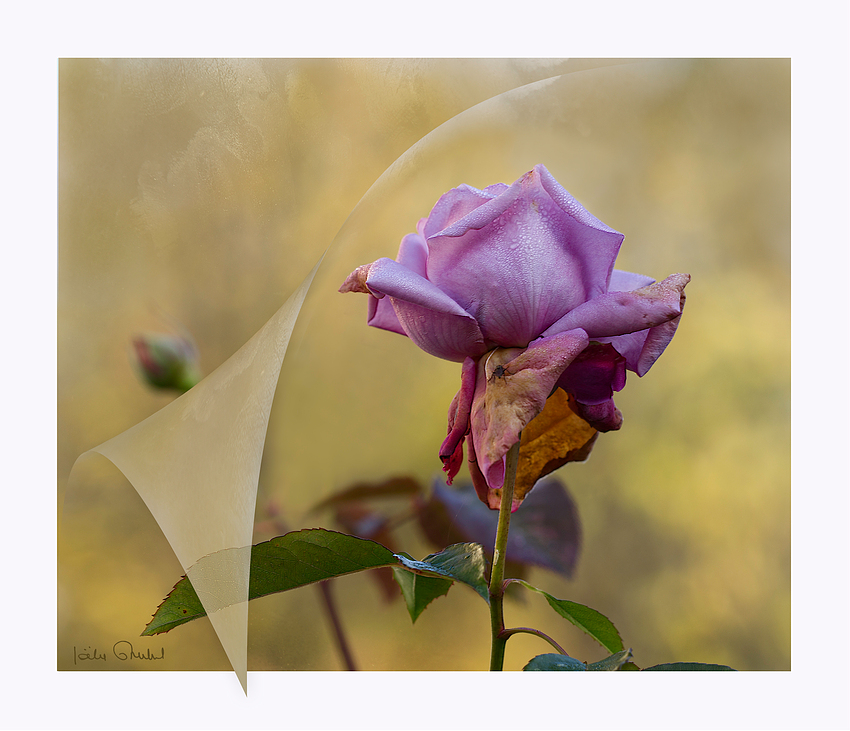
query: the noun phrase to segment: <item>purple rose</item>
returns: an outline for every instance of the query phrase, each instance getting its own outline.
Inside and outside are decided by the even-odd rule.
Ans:
[[[401,243],[397,260],[382,258],[351,273],[339,290],[369,293],[368,324],[410,337],[421,349],[440,358],[463,362],[461,386],[449,410],[449,433],[439,452],[450,481],[460,468],[464,439],[470,436],[470,467],[482,500],[497,509],[504,476],[504,458],[526,424],[539,413],[552,390],[559,386],[574,396],[581,416],[600,432],[619,428],[623,418],[613,403],[613,392],[623,389],[627,369],[643,376],[670,342],[680,319],[689,275],[677,273],[656,284],[651,278],[612,269],[624,236],[597,220],[560,186],[544,166],[539,165],[511,185],[496,184],[480,190],[463,184],[443,195],[431,211]]]

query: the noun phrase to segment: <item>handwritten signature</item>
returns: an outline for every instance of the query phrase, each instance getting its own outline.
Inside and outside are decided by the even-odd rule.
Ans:
[[[125,661],[134,659],[147,660],[164,660],[164,647],[160,648],[160,654],[153,654],[149,648],[142,652],[136,652],[129,641],[123,640],[115,643],[112,648],[112,655],[120,661]],[[105,651],[100,653],[96,647],[86,646],[79,653],[75,645],[73,649],[74,655],[74,664],[81,662],[93,660],[98,660],[106,662],[108,657]]]

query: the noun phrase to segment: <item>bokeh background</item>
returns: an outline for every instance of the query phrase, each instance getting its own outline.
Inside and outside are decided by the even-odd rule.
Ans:
[[[85,457],[68,477],[80,454],[143,420],[173,398],[145,388],[132,368],[131,338],[141,331],[185,329],[194,336],[205,373],[219,366],[269,319],[327,249],[283,364],[260,480],[257,515],[273,499],[291,529],[329,524],[308,514],[311,505],[354,482],[407,474],[426,484],[437,474],[448,405],[459,384],[459,365],[428,357],[405,338],[365,327],[366,297],[335,292],[347,273],[360,264],[395,254],[400,240],[449,187],[512,181],[540,162],[595,215],[626,236],[617,267],[657,277],[684,270],[692,275],[684,319],[670,348],[642,380],[632,374],[616,402],[626,418],[622,431],[600,436],[590,460],[558,471],[578,504],[585,538],[573,580],[535,569],[529,580],[556,596],[591,605],[613,620],[640,666],[675,660],[725,663],[741,670],[790,670],[790,62],[782,59],[621,61],[531,60],[78,60],[59,62],[58,498],[65,511],[59,557],[58,668],[117,669],[73,662],[73,647],[110,648],[116,640],[131,638],[137,650],[166,651],[164,661],[121,664],[132,670],[225,669],[229,666],[207,619],[155,638],[137,637],[182,570],[138,495],[117,469],[101,457]],[[412,624],[401,601],[387,604],[369,576],[356,575],[333,582],[355,655],[364,670],[480,670],[488,666],[488,609],[472,591],[456,586]],[[251,602],[249,670],[334,670],[342,667],[314,587]],[[598,660],[605,652],[555,616],[538,596],[506,606],[508,624],[540,627],[582,660]],[[508,644],[506,668],[517,669],[549,646],[521,635]],[[433,550],[412,528],[400,528],[397,535],[403,550],[421,557]]]

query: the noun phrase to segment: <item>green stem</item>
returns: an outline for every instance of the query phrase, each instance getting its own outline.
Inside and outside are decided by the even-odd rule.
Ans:
[[[541,631],[532,628],[520,627],[515,627],[517,628],[506,629],[501,632],[500,636],[506,639],[510,636],[517,633],[525,633],[534,635],[543,639],[547,642],[561,654],[568,655],[568,653],[552,638]]]
[[[336,644],[346,668],[349,671],[356,671],[357,667],[351,650],[348,643],[336,605],[334,598],[331,592],[331,581],[321,581],[318,585],[322,595],[326,612],[331,626],[333,630]]]
[[[350,648],[336,603],[332,593],[330,581],[323,581],[318,583],[317,587],[322,597],[325,611],[336,641],[336,645],[346,670],[354,672],[358,669],[352,652]],[[283,535],[289,532],[289,526],[279,517],[272,517],[273,532],[277,535]]]
[[[520,444],[518,440],[507,452],[504,484],[502,489],[500,509],[494,547],[494,554],[489,587],[491,627],[491,648],[490,671],[499,671],[503,669],[505,649],[507,638],[502,633],[505,628],[503,610],[504,586],[504,576],[507,544]]]

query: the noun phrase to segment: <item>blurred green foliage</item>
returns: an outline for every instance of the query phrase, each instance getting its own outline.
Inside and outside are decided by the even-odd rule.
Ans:
[[[617,267],[661,278],[679,270],[692,274],[684,318],[671,347],[643,380],[632,376],[616,402],[626,418],[621,432],[601,436],[589,461],[558,471],[578,503],[585,539],[574,581],[535,569],[530,581],[552,594],[597,608],[613,621],[641,667],[677,660],[726,664],[741,670],[790,669],[790,61],[733,60],[611,62],[448,60],[133,61],[65,60],[60,63],[59,182],[58,480],[60,505],[66,496],[59,561],[58,665],[60,669],[223,669],[229,666],[206,619],[152,641],[138,636],[182,570],[140,499],[119,472],[99,457],[85,458],[68,489],[68,475],[79,454],[132,426],[172,398],[144,388],[131,367],[131,338],[137,331],[162,329],[161,312],[180,321],[195,338],[205,374],[220,365],[265,323],[330,245],[330,249],[305,305],[284,364],[266,445],[258,505],[275,498],[292,529],[314,527],[307,508],[350,483],[407,473],[426,483],[437,473],[448,405],[459,383],[459,366],[433,359],[399,336],[365,327],[365,300],[335,294],[354,266],[396,253],[399,241],[450,186],[510,182],[540,162],[595,215],[627,236]],[[468,591],[435,600],[414,626],[399,603],[387,605],[365,576],[337,579],[336,593],[358,662],[364,669],[484,669],[490,648],[486,606]],[[249,664],[250,669],[335,669],[340,667],[316,592],[296,591],[251,602]],[[582,661],[600,660],[598,647],[536,603],[507,603],[506,622],[541,628]],[[161,665],[139,661],[94,668],[74,666],[72,648],[136,639],[136,650],[167,648]],[[506,668],[518,670],[544,647],[538,638],[516,635],[508,645]],[[411,531],[402,550],[417,557],[432,551]]]

